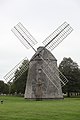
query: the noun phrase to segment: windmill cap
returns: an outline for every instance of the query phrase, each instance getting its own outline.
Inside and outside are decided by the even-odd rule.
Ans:
[[[57,61],[57,60],[51,52],[44,47],[42,46],[41,46],[37,48],[37,52],[35,53],[31,59],[32,61],[34,57],[34,61],[38,56],[36,55],[40,54],[41,54],[41,55],[44,60]]]

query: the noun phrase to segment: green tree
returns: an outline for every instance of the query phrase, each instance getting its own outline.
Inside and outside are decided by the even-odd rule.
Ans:
[[[70,93],[73,92],[80,92],[80,69],[78,68],[78,64],[75,62],[70,58],[63,58],[63,59],[59,66],[59,70],[64,74],[69,81],[68,82],[63,88],[63,92],[67,92],[69,97],[70,95]]]
[[[9,88],[8,84],[4,83],[4,92],[2,93],[6,94],[9,94]]]
[[[5,81],[0,81],[0,94],[8,94],[9,92],[9,88],[7,84],[5,83],[3,82]]]
[[[1,95],[4,91],[4,82],[2,81],[0,81],[0,93]]]

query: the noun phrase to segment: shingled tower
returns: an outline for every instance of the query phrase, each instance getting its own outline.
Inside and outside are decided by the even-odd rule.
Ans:
[[[55,70],[54,65],[57,67],[57,62],[56,58],[52,55],[52,53],[45,48],[44,50],[43,47],[39,47],[37,50],[37,51],[32,58],[30,63],[29,65],[29,69],[27,81],[26,85],[25,94],[25,98],[30,99],[62,99],[63,97],[62,92],[61,85],[59,77],[59,75],[58,71]],[[52,78],[53,74],[51,76],[51,72],[49,76],[50,69],[49,71],[49,67],[45,66],[45,64],[42,60],[38,54],[38,53],[41,54],[41,55],[44,59],[50,66],[51,68],[54,72],[54,79],[53,76]],[[45,74],[44,68],[45,69],[47,74]],[[54,84],[53,85],[51,81],[53,81]],[[57,78],[56,76],[55,74],[57,74]],[[41,53],[38,52],[42,51],[41,52]],[[55,86],[56,84],[57,88]]]

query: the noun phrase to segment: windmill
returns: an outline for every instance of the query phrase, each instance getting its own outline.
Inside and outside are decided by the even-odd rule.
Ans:
[[[65,22],[60,26],[48,37],[43,41],[44,47],[40,46],[37,50],[33,47],[37,42],[35,39],[27,30],[21,23],[18,23],[12,30],[12,31],[18,38],[21,42],[26,48],[30,48],[31,47],[35,52],[35,53],[31,59],[30,62],[25,64],[21,73],[17,76],[16,81],[27,69],[29,65],[29,69],[28,76],[26,86],[25,92],[25,96],[24,97],[28,99],[62,99],[63,97],[62,93],[62,89],[61,89],[68,81],[66,77],[61,73],[57,67],[57,62],[56,58],[52,55],[51,51],[61,43],[64,39],[65,38],[73,31],[72,27],[66,22]],[[20,64],[22,63],[21,61],[18,65],[7,74],[3,77],[9,82],[13,80],[15,76],[14,76],[16,69],[18,69]],[[59,75],[62,76],[62,79],[60,79]]]

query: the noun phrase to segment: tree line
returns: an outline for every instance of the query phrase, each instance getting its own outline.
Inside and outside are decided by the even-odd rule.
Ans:
[[[67,93],[68,97],[72,95],[72,94],[79,95],[80,95],[80,69],[77,63],[73,61],[70,57],[68,58],[64,57],[60,64],[59,65],[59,69],[68,80],[68,82],[62,89],[63,93]],[[23,69],[21,68],[24,68],[24,65],[29,62],[30,61],[25,60],[25,62],[24,60],[21,67],[20,65],[20,68],[16,70],[15,75],[13,82],[12,81],[9,85],[7,82],[7,84],[2,81],[0,81],[0,94],[24,94],[25,90],[26,84],[28,73],[28,69],[26,69],[26,70],[16,81],[16,77],[20,74]],[[64,79],[61,77],[60,75],[61,79]],[[25,66],[27,67],[29,66]]]

